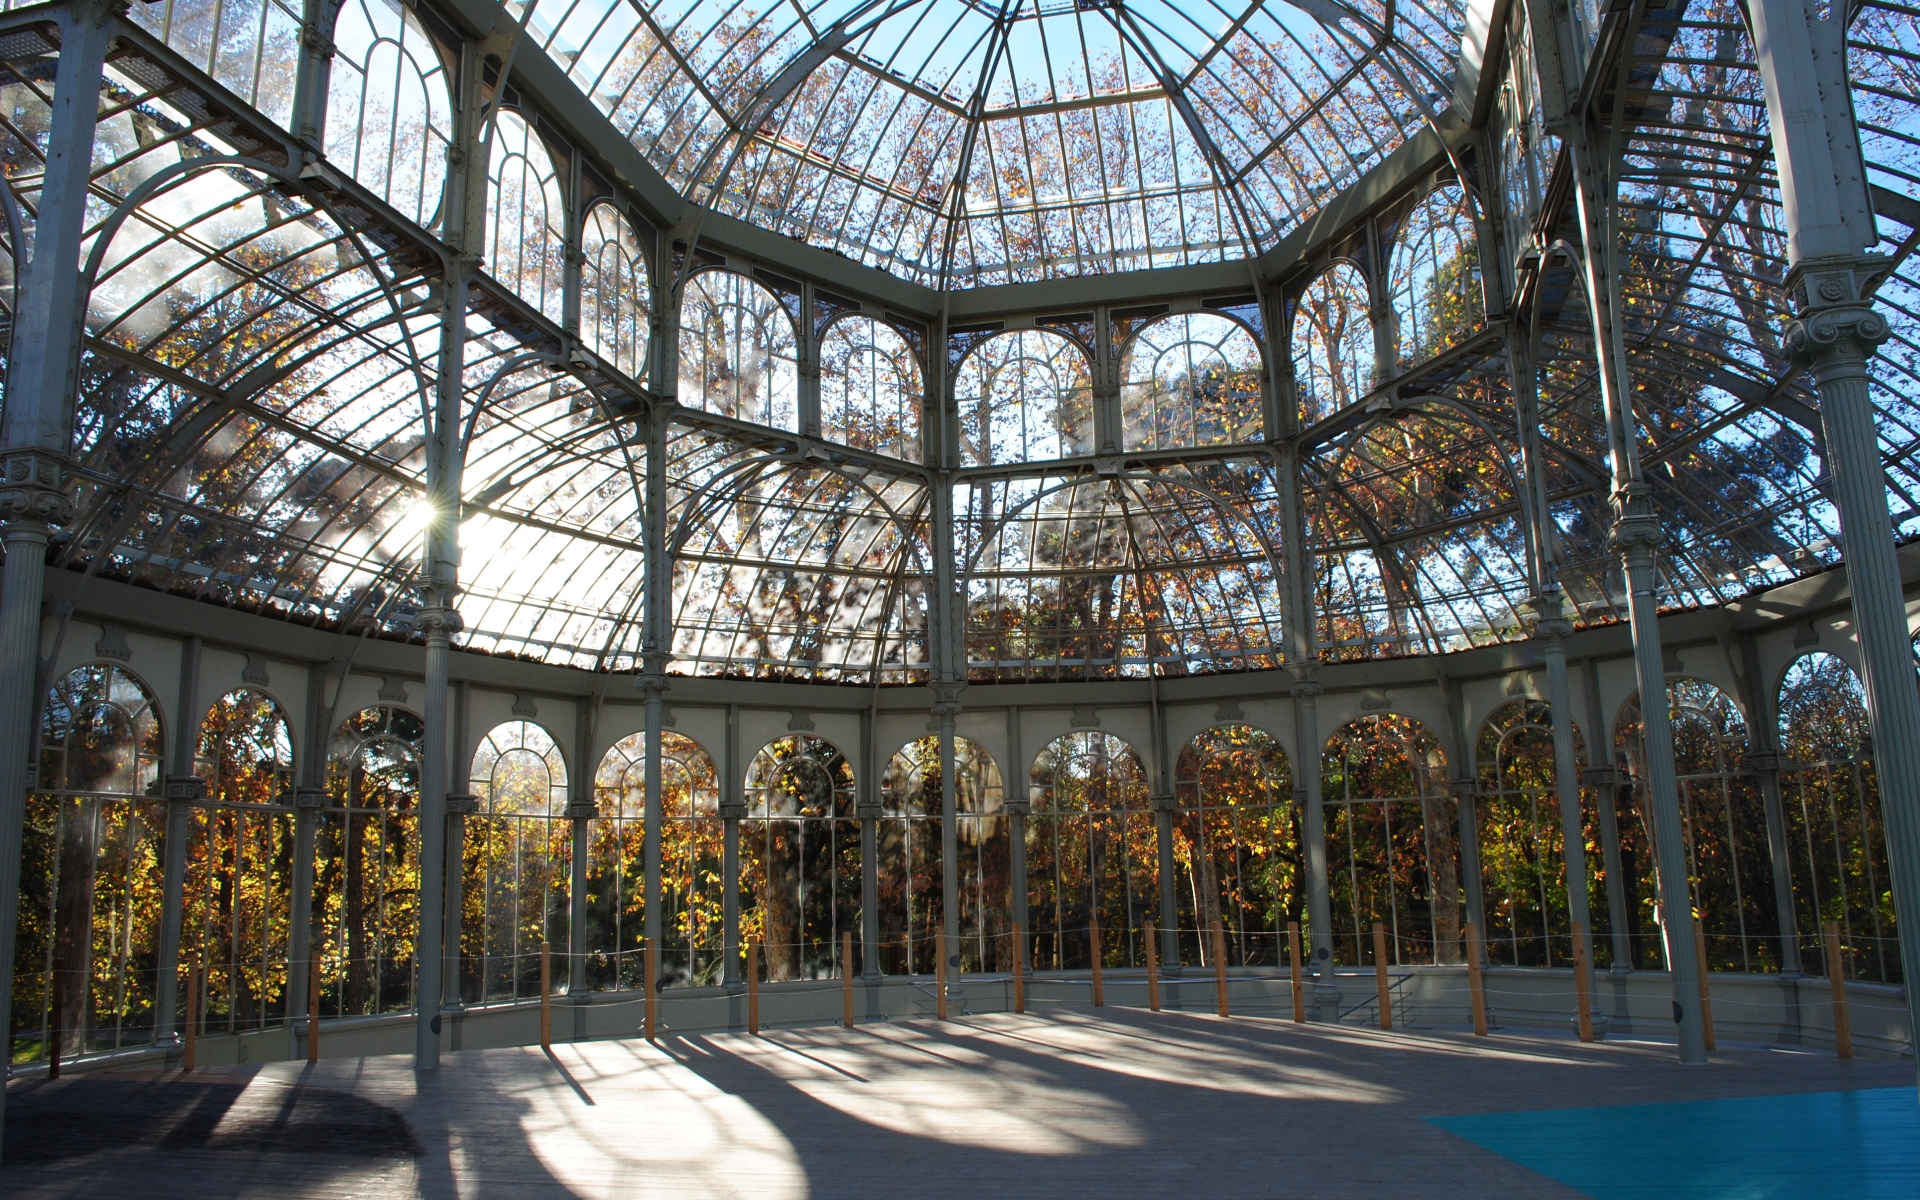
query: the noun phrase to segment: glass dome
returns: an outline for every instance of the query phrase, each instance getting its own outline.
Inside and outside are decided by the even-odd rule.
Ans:
[[[962,0],[831,0],[811,5],[549,2],[524,15],[539,41],[582,90],[686,198],[726,214],[930,286],[959,288],[1227,260],[1260,253],[1385,156],[1448,102],[1461,10],[1443,1],[1409,3],[1019,0],[1000,5]]]

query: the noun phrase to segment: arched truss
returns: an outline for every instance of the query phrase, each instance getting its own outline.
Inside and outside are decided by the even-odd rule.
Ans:
[[[674,671],[856,682],[923,682],[934,591],[948,570],[964,593],[969,673],[977,679],[1225,672],[1281,663],[1281,564],[1300,550],[1315,654],[1331,660],[1445,651],[1525,636],[1517,606],[1553,574],[1586,624],[1621,618],[1605,440],[1566,155],[1518,87],[1494,103],[1487,162],[1462,142],[1296,261],[1255,263],[1251,296],[1197,293],[1169,268],[1270,251],[1448,102],[1423,65],[1451,61],[1453,7],[1399,4],[1387,30],[1355,9],[1262,7],[1213,24],[1179,11],[836,3],[808,10],[659,26],[646,7],[537,9],[534,38],[659,176],[629,188],[520,78],[489,114],[489,240],[468,316],[462,646],[584,668],[635,671],[644,644],[648,386],[699,402],[664,407]],[[324,627],[406,637],[418,601],[424,428],[439,351],[453,54],[434,21],[377,5],[350,5],[340,19],[318,171],[303,179],[289,88],[302,50],[291,8],[214,3],[200,13],[141,6],[110,63],[95,156],[91,297],[74,434],[81,512],[53,549],[57,565]],[[1782,355],[1784,241],[1761,89],[1737,4],[1716,0],[1630,38],[1602,39],[1595,104],[1622,130],[1611,195],[1634,426],[1664,532],[1662,604],[1718,604],[1838,561],[1818,417],[1807,381]],[[1849,58],[1887,267],[1876,298],[1894,333],[1872,366],[1896,529],[1919,535],[1920,137],[1912,12],[1873,0],[1854,9]],[[1143,340],[1196,320],[1195,307],[1265,315],[1229,364],[1268,377],[1235,383],[1236,416],[1215,426],[1136,431]],[[0,65],[18,158],[2,195],[9,250],[32,235],[54,57],[29,36]],[[1064,365],[1046,405],[989,404],[971,427],[961,377],[1030,342]],[[1011,290],[943,322],[950,291],[1118,272],[1142,305],[1055,313]],[[866,320],[899,379],[854,429],[840,393],[875,384],[824,343]],[[1316,360],[1301,298],[1332,265],[1349,311],[1340,375]],[[789,235],[855,262],[756,260],[709,211]],[[707,335],[697,294],[719,286],[717,355],[682,354]],[[1031,64],[1069,39],[1090,38],[1036,91]],[[954,471],[953,530],[935,530],[935,470]],[[1467,251],[1505,322],[1471,311]],[[992,421],[1022,423],[1017,454],[995,449]],[[1518,481],[1536,475],[1547,511],[1533,514]],[[1281,516],[1297,484],[1299,529]]]

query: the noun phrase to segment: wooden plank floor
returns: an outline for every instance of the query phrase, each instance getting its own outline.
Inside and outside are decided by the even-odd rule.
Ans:
[[[441,1072],[417,1079],[404,1057],[280,1064],[179,1074],[121,1072],[11,1085],[0,1193],[7,1197],[428,1197],[436,1200],[649,1197],[1013,1197],[1062,1195],[1357,1198],[1574,1197],[1578,1194],[1423,1120],[1433,1116],[1913,1085],[1912,1065],[1752,1048],[1722,1051],[1709,1068],[1679,1068],[1669,1047],[1633,1043],[1590,1046],[1544,1037],[1398,1033],[1109,1009],[865,1026],[583,1045],[449,1054]]]

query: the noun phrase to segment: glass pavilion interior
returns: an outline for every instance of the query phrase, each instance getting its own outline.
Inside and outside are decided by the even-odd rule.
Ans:
[[[0,291],[7,357],[0,760],[29,765],[0,801],[0,970],[11,964],[10,1061],[129,1051],[174,1038],[192,985],[208,1033],[284,1028],[308,1011],[359,1018],[527,1000],[549,944],[560,990],[585,997],[663,987],[738,987],[749,941],[768,981],[931,973],[938,943],[964,972],[1007,972],[1021,943],[1038,971],[1086,969],[1096,919],[1106,968],[1141,967],[1154,921],[1164,962],[1209,965],[1216,922],[1234,964],[1285,970],[1294,922],[1338,1016],[1336,967],[1372,967],[1378,921],[1395,965],[1459,965],[1471,925],[1493,967],[1642,971],[1826,974],[1822,926],[1837,921],[1851,979],[1900,986],[1920,900],[1920,714],[1902,589],[1920,565],[1920,209],[1920,10],[1895,0],[1572,0],[514,0],[75,0],[0,11]]]

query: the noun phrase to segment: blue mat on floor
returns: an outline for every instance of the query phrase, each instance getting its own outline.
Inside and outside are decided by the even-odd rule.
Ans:
[[[1920,1194],[1920,1102],[1913,1087],[1687,1102],[1432,1118],[1431,1123],[1599,1200],[1915,1200]]]

